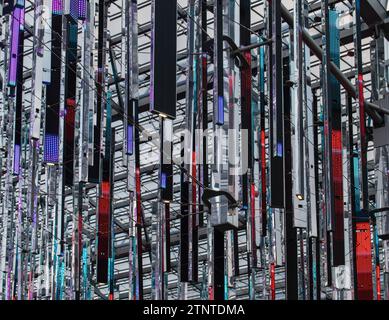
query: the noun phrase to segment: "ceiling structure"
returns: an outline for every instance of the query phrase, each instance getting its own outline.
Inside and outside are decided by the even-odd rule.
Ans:
[[[126,136],[123,123],[124,111],[120,102],[126,95],[126,76],[128,72],[123,54],[127,53],[124,41],[126,32],[125,13],[126,0],[106,0],[107,35],[104,91],[112,93],[112,126],[115,130],[112,169],[112,203],[114,260],[113,283],[114,299],[129,300],[130,283],[129,254],[131,247],[129,232],[132,224],[130,212],[133,208],[128,188],[128,165],[123,154]],[[155,235],[153,227],[155,212],[152,205],[158,201],[160,189],[160,115],[149,111],[152,75],[151,57],[152,53],[152,0],[137,0],[139,90],[139,125],[141,129],[139,146],[142,217],[143,299],[153,298],[154,275],[150,256]],[[173,165],[173,198],[170,202],[170,231],[171,269],[167,274],[165,299],[200,299],[204,297],[204,286],[207,286],[208,232],[206,224],[198,229],[198,281],[188,283],[184,290],[180,282],[180,239],[182,211],[181,168]],[[189,13],[189,0],[177,0],[177,32],[176,117],[173,122],[173,156],[179,156],[181,152],[181,135],[186,126],[187,116],[188,38],[188,27],[192,19]],[[97,183],[85,182],[82,197],[82,242],[89,246],[89,269],[88,280],[90,299],[109,299],[112,288],[97,281],[97,251],[96,240],[98,225],[97,217],[100,187]],[[372,43],[375,38],[387,36],[388,1],[381,1],[362,13],[361,34],[361,53],[365,100],[385,108],[372,98],[372,70],[376,67],[372,58]],[[356,54],[353,17],[354,1],[329,0],[329,6],[339,13],[339,70],[354,86],[358,71],[355,66]],[[34,34],[34,1],[25,0],[25,7],[23,62],[23,113],[26,117],[23,124],[27,129],[33,96],[34,64],[34,46],[36,42]],[[64,188],[64,241],[69,263],[64,269],[63,299],[74,299],[74,289],[71,257],[74,249],[74,225],[78,208],[75,204],[76,186]],[[247,222],[244,210],[238,212],[237,240],[236,247],[238,251],[239,275],[235,276],[229,298],[250,299],[249,257],[247,250]],[[346,223],[351,221],[348,176],[349,159],[347,155],[348,123],[346,90],[341,86],[341,117],[343,140],[343,160],[344,216]],[[322,0],[307,0],[308,12],[306,30],[317,46],[323,48],[323,29]],[[267,0],[250,0],[250,37],[252,43],[258,43],[258,36],[266,34],[266,10],[269,6]],[[369,199],[373,206],[376,202],[376,148],[373,137],[373,120],[368,116],[367,123],[368,134],[367,157]],[[319,113],[323,112],[323,87],[322,63],[312,50],[308,50],[310,62],[309,86],[317,93]],[[80,105],[83,92],[84,63],[82,59],[85,20],[78,20],[76,103]],[[1,158],[2,166],[1,190],[5,190],[7,173],[6,150],[9,137],[6,132],[5,104],[6,100],[2,94],[0,101],[3,105]],[[262,277],[262,271],[258,271],[254,295],[256,299],[271,299],[271,270],[265,267],[265,281]],[[284,261],[275,267],[274,298],[287,299],[285,258],[280,259]],[[259,49],[254,47],[251,51],[252,57],[252,100],[258,102],[259,90]],[[47,193],[49,165],[43,161],[42,152],[38,158],[38,194],[43,198]],[[37,299],[50,299],[52,293],[43,291],[38,282],[46,283],[38,268],[42,254],[31,255],[36,262],[33,297]],[[214,65],[210,62],[207,72],[208,82],[208,120],[211,127],[215,116],[212,111],[214,103]],[[296,256],[303,266],[308,267],[307,230],[298,228],[302,248]],[[291,56],[290,26],[283,18],[282,27],[282,53],[284,57]],[[44,205],[39,206],[37,240],[49,236],[51,231],[44,229],[52,225],[44,222],[46,213]],[[207,35],[211,41],[215,38],[214,1],[207,1]],[[358,102],[353,99],[352,107],[353,112],[354,144],[359,145]],[[382,274],[389,272],[385,267],[387,263],[386,240],[379,239],[379,246]],[[323,175],[323,133],[319,130],[318,143],[315,147],[319,150],[317,162],[319,172]],[[303,269],[303,280],[299,277],[299,299],[308,298],[301,291],[308,292],[308,271]],[[87,1],[95,4],[95,18],[94,50],[96,61],[98,53],[98,1]],[[334,288],[322,282],[321,297],[332,299]],[[11,177],[14,187],[11,193],[16,196],[20,191],[20,177],[15,175]],[[282,5],[294,16],[294,0],[281,0]],[[6,86],[6,61],[1,60],[3,93]],[[387,279],[382,276],[382,298],[388,288]],[[239,17],[229,25],[238,30],[242,26]],[[347,264],[350,260],[351,246],[346,244],[345,253]],[[2,21],[3,41],[8,17],[4,15]],[[352,299],[354,290],[350,288],[344,295],[344,299]],[[53,250],[53,242],[47,241],[43,252]],[[26,158],[24,165],[25,179],[29,179],[28,162]],[[266,121],[270,121],[269,117],[270,107],[266,105]],[[240,1],[231,1],[239,12]],[[259,166],[261,160],[255,157],[254,165]],[[266,125],[267,146],[270,127]],[[351,237],[349,227],[345,226],[346,235]],[[2,197],[3,211],[6,201],[4,192]],[[23,210],[27,210],[27,199],[23,202]],[[235,103],[240,107],[241,100],[238,96]],[[234,39],[240,48],[239,35]],[[3,213],[1,227],[6,226]],[[4,285],[1,297],[6,298]],[[319,181],[321,188],[324,179],[320,176]],[[2,58],[7,47],[2,46]],[[12,215],[16,225],[18,216]],[[376,284],[374,297],[378,298]],[[320,199],[321,206],[326,200]],[[387,69],[386,59],[383,68]],[[384,113],[378,113],[385,119]],[[282,255],[286,254],[283,246]],[[111,57],[108,48],[112,50]]]

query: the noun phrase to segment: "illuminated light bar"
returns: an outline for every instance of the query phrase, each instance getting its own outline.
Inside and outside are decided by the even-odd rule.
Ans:
[[[85,20],[87,17],[87,0],[78,0],[78,19],[83,20]]]
[[[16,144],[15,143],[14,150],[14,157],[13,170],[13,174],[18,175],[19,175],[20,171],[20,153],[21,149],[20,145]]]
[[[161,188],[166,189],[167,183],[167,177],[166,173],[162,172],[161,175]]]
[[[369,222],[356,222],[355,250],[357,256],[356,261],[357,285],[356,291],[358,300],[373,300],[372,265],[372,259],[371,252],[372,248],[371,243],[371,237],[370,226]]]
[[[68,0],[65,2],[64,13],[64,14],[72,18],[73,21],[76,22],[78,18],[79,10],[79,0]]]
[[[224,100],[223,96],[219,96],[218,99],[218,100],[217,117],[216,115],[217,122],[215,122],[219,125],[223,125],[224,123]]]
[[[20,31],[24,31],[25,27],[24,29],[25,15],[25,11],[24,9],[22,10],[21,11],[19,19],[20,24],[19,26],[20,30],[19,28]]]
[[[63,13],[63,0],[53,0],[52,5],[52,13],[56,15],[62,15]]]
[[[133,148],[134,150],[133,143],[134,145],[133,136],[133,132],[134,130],[133,125],[128,125],[127,128],[127,154],[132,155],[134,151]]]
[[[59,139],[58,135],[51,134],[47,134],[45,135],[44,148],[44,161],[48,163],[54,164],[59,162]]]
[[[21,26],[22,26],[23,15],[22,13],[23,9],[16,7],[13,13],[12,18],[12,27],[11,25],[12,32],[11,41],[10,48],[11,46],[10,53],[10,60],[8,80],[8,85],[15,88],[17,80],[16,81],[17,74],[18,56],[19,42]]]
[[[256,226],[256,220],[255,222],[256,214],[255,201],[257,194],[254,183],[252,183],[250,189],[250,199],[251,213],[250,211],[251,217],[250,216],[251,222],[251,253],[253,261],[251,267],[255,267],[257,264],[257,253],[256,232],[255,234]]]
[[[215,9],[216,29],[215,48],[214,59],[216,71],[216,75],[214,79],[215,92],[217,96],[215,100],[217,99],[217,106],[213,109],[215,109],[216,123],[218,125],[223,125],[225,120],[224,117],[224,90],[223,59],[223,6],[222,1],[217,0],[215,4]]]
[[[69,13],[72,18],[76,21],[78,19],[79,7],[79,1],[77,0],[70,0],[70,11]]]
[[[17,82],[16,89],[16,94],[15,115],[14,138],[14,151],[13,172],[16,176],[20,174],[20,161],[21,155],[22,133],[22,121],[23,87],[23,54],[19,54],[18,58],[17,69],[17,79],[21,79]],[[19,30],[19,52],[23,52],[24,46],[24,34],[23,30]],[[24,10],[23,8],[21,16],[24,16]]]

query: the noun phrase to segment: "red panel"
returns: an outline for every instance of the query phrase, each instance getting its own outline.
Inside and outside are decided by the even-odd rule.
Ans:
[[[108,269],[109,247],[110,206],[110,199],[109,195],[110,185],[108,182],[103,182],[101,185],[102,194],[99,198],[98,209],[98,237],[97,260],[97,281],[100,283],[107,283],[108,277]]]
[[[73,144],[74,137],[74,133],[75,113],[75,101],[72,99],[67,99],[67,103],[65,115],[65,121],[66,131],[65,129],[66,134],[65,139],[66,139],[66,143],[71,143]]]
[[[256,265],[257,256],[256,253],[256,246],[255,227],[256,229],[255,220],[255,197],[256,195],[255,184],[251,184],[250,194],[251,212],[251,241],[252,247],[251,249],[254,262],[253,265],[254,263],[253,267],[257,266]]]
[[[356,222],[356,263],[357,285],[357,296],[359,300],[371,300],[373,299],[372,268],[372,256],[371,235],[369,222]]]
[[[377,296],[377,300],[381,300],[381,292],[380,275],[380,267],[378,264],[376,267],[376,284]]]
[[[335,128],[332,132],[332,145],[333,181],[334,203],[334,238],[334,265],[336,266],[344,264],[344,215],[343,208],[344,210],[343,190],[343,186],[342,143],[342,135],[341,130],[335,130]]]
[[[214,292],[213,287],[209,287],[208,290],[208,299],[210,300],[214,300]]]
[[[110,183],[105,181],[104,180],[101,184],[101,189],[102,197],[109,198],[110,196]]]
[[[275,265],[276,264],[272,263],[270,265],[270,294],[271,300],[275,300],[275,269]]]

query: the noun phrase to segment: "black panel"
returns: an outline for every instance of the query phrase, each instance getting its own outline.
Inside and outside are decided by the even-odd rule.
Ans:
[[[60,102],[61,86],[61,56],[62,34],[62,15],[52,15],[51,50],[51,82],[47,85],[46,96],[45,128],[45,140],[48,136],[59,137]],[[49,152],[45,149],[45,155]],[[56,154],[54,158],[59,158]],[[58,159],[49,159],[53,161]],[[59,153],[59,149],[55,151]]]
[[[105,0],[99,0],[99,10],[98,43],[98,67],[96,85],[97,98],[96,125],[94,129],[94,143],[93,158],[94,156],[93,166],[89,166],[88,175],[88,181],[94,183],[100,183],[100,171],[101,149],[101,132],[102,112],[105,101],[106,96],[104,90],[105,68],[105,60],[106,38],[105,34],[107,23],[107,16],[106,9],[107,11]]]
[[[19,54],[18,60],[17,75],[18,83],[17,81],[16,96],[16,100],[15,127],[14,132],[15,136],[14,141],[15,145],[21,146],[22,117],[23,97],[23,54]],[[24,33],[22,30],[19,34],[19,52],[22,53],[24,48]]]
[[[234,255],[234,264],[235,276],[239,276],[240,272],[239,271],[239,238],[238,231],[237,229],[233,229],[233,237]]]
[[[243,54],[251,66],[246,67],[242,67],[241,74],[241,122],[242,130],[247,130],[248,136],[248,144],[246,147],[248,160],[247,167],[251,169],[252,167],[252,136],[253,138],[252,130],[251,93],[251,79],[252,75],[251,64],[251,54],[249,50]],[[250,23],[250,0],[242,0],[240,3],[240,41],[242,46],[246,46],[250,44],[251,40]],[[242,198],[243,206],[248,207],[248,177],[247,173],[242,175]]]
[[[182,171],[181,176],[181,213],[182,217],[180,221],[180,280],[183,282],[189,282],[189,231],[188,224],[189,220],[188,211],[188,204],[189,184],[186,180],[185,175]]]
[[[166,268],[165,272],[170,272],[172,271],[171,264],[171,246],[170,241],[171,243],[170,230],[170,204],[166,202],[165,207],[165,221],[166,219],[165,226],[165,236],[166,234],[165,243],[165,250]]]
[[[77,77],[76,73],[77,67],[77,24],[71,20],[67,22],[67,41],[66,60],[65,83],[65,116],[63,158],[64,178],[64,182],[66,186],[73,186],[74,168],[74,136],[75,124],[76,102],[76,89]]]
[[[224,300],[225,271],[224,242],[224,232],[218,228],[214,228],[214,267],[213,271],[214,275],[214,300]]]
[[[191,281],[193,282],[197,282],[198,280],[198,225],[195,223],[196,219],[196,215],[192,215],[192,224],[193,228],[192,233],[192,277]]]
[[[272,4],[272,48],[271,69],[267,71],[272,73],[271,88],[271,94],[272,98],[270,108],[270,166],[270,175],[271,179],[270,184],[271,191],[270,196],[270,206],[277,208],[284,208],[284,181],[285,177],[284,164],[284,144],[283,140],[284,136],[283,129],[283,95],[282,64],[282,45],[281,22],[281,3],[275,0]]]
[[[150,111],[161,114],[173,119],[176,117],[176,61],[177,39],[177,0],[154,0],[155,4],[154,12],[153,35],[153,46],[152,79],[152,84],[150,95]]]

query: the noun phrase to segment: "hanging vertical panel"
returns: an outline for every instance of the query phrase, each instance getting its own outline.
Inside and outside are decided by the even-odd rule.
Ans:
[[[160,115],[174,119],[176,116],[176,86],[171,84],[176,82],[176,62],[177,40],[177,27],[176,23],[177,19],[177,0],[152,0],[152,36],[151,76],[150,101],[150,111],[160,114]]]

